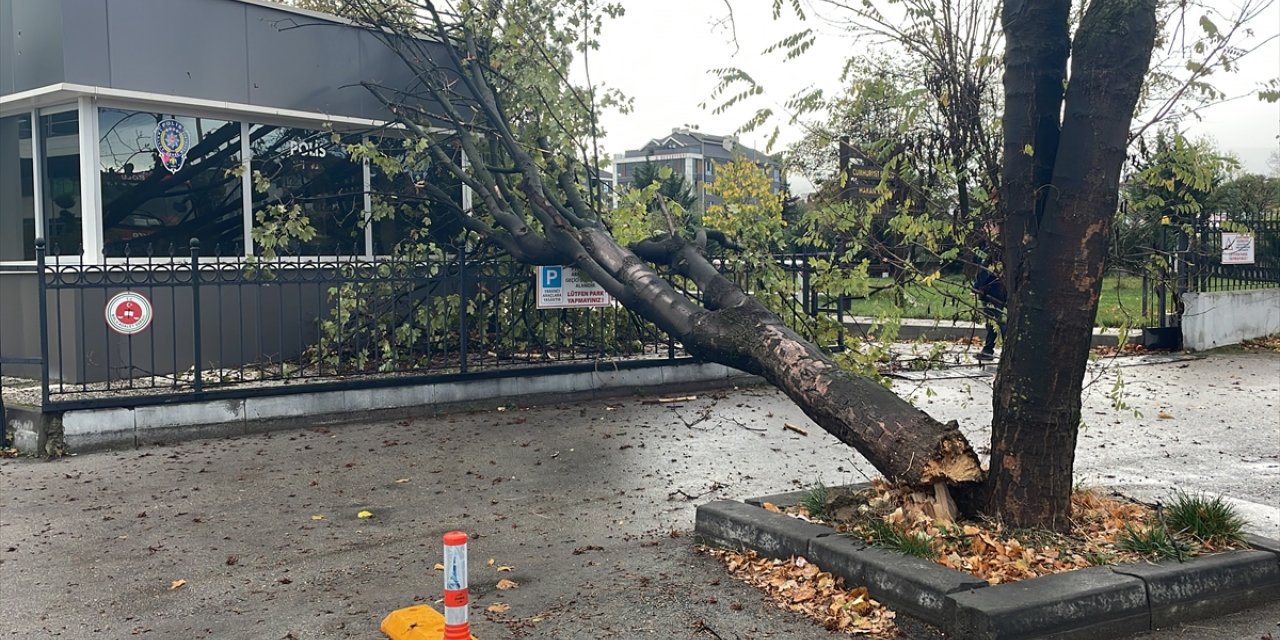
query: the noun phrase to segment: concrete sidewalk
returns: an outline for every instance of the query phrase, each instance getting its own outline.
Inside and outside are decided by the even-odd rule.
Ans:
[[[810,424],[796,407],[769,388],[758,387],[699,394],[697,400],[660,406],[635,397],[528,408],[515,407],[410,421],[361,423],[70,457],[51,462],[11,458],[0,463],[0,638],[380,638],[376,624],[390,610],[439,598],[440,534],[455,527],[471,532],[472,627],[479,638],[679,638],[832,638],[817,624],[778,609],[695,550],[688,536],[696,503],[796,489],[820,479],[829,484],[860,481],[873,473],[864,460],[814,426],[807,437],[782,429],[782,423]],[[1176,486],[1193,491],[1221,491],[1238,500],[1262,533],[1276,537],[1280,522],[1280,355],[1237,353],[1194,361],[1099,371],[1089,385],[1076,465],[1082,481],[1157,497]],[[929,382],[936,395],[927,396],[921,382],[897,383],[901,393],[919,395],[922,407],[941,418],[958,420],[977,445],[988,438],[990,381],[961,379]],[[1152,640],[1280,637],[1279,605],[1138,637]],[[1118,370],[1132,410],[1119,413],[1109,406]],[[512,591],[495,588],[501,577],[521,583]],[[497,601],[511,606],[502,615],[484,612]],[[926,631],[908,628],[914,638],[930,637]]]

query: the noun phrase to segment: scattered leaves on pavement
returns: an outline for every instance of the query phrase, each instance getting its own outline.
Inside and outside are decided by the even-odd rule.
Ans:
[[[507,590],[517,588],[519,587],[519,583],[513,580],[508,579],[504,578],[499,580],[496,585],[498,589],[503,590]]]
[[[505,603],[500,602],[496,602],[496,603],[489,605],[486,609],[487,612],[492,613],[499,614],[507,612],[510,608],[510,605]]]
[[[1252,350],[1280,351],[1280,334],[1266,337],[1248,340],[1246,340],[1241,344],[1244,348]]]
[[[837,577],[800,557],[785,560],[761,558],[753,551],[742,553],[719,549],[705,549],[705,552],[719,559],[733,576],[761,589],[781,608],[805,615],[821,622],[826,629],[852,634],[889,638],[896,636],[895,613],[871,598],[866,587],[846,588],[842,578]]]
[[[1109,357],[1125,355],[1136,355],[1148,353],[1148,351],[1144,345],[1134,342],[1126,342],[1123,346],[1119,347],[1114,345],[1097,345],[1092,348],[1092,352],[1097,355],[1103,357]]]

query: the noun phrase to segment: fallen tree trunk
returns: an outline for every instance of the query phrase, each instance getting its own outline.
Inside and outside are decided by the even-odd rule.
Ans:
[[[670,328],[691,355],[763,377],[793,400],[814,423],[858,451],[889,480],[918,486],[975,482],[983,478],[978,458],[954,422],[942,424],[872,379],[848,371],[785,324],[781,319],[722,275],[692,245],[677,239],[638,244],[636,252],[651,262],[667,264],[695,282],[702,293],[705,309],[695,314],[689,329]],[[583,244],[595,246],[612,238]]]

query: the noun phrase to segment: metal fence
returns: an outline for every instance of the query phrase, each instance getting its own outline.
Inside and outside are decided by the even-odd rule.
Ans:
[[[1145,275],[1143,293],[1144,313],[1152,327],[1173,327],[1181,324],[1182,296],[1186,293],[1207,293],[1272,288],[1280,288],[1280,212],[1262,212],[1246,216],[1228,216],[1215,215],[1188,226],[1164,225],[1157,231],[1152,254],[1158,259],[1154,269]],[[1246,250],[1243,241],[1252,246]]]
[[[324,390],[384,386],[486,377],[651,366],[687,358],[679,342],[617,303],[602,308],[537,309],[535,269],[506,258],[456,252],[376,258],[278,256],[270,260],[202,254],[196,241],[182,251],[133,255],[95,265],[78,258],[52,255],[38,242],[35,268],[40,356],[10,357],[5,363],[38,366],[44,410],[143,405]],[[771,282],[764,299],[810,339],[818,337],[818,315],[826,309],[810,284],[809,256],[780,256],[775,263],[787,277]],[[147,330],[129,334],[113,329],[109,301],[125,291],[139,294],[154,318]],[[765,291],[759,272],[737,262],[721,262],[720,269],[749,290]],[[672,279],[678,289],[696,299],[699,293],[681,278]]]

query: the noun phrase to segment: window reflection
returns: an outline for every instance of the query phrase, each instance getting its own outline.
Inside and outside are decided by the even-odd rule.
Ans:
[[[238,172],[241,163],[240,122],[103,108],[99,112],[101,185],[103,202],[104,253],[108,256],[137,255],[148,253],[184,252],[191,237],[200,240],[203,255],[241,255],[244,233],[242,182]]]
[[[429,151],[415,152],[411,141],[402,138],[384,137],[376,139],[378,150],[396,161],[393,165],[401,169],[390,176],[374,163],[372,168],[371,187],[374,204],[373,218],[374,252],[379,255],[391,255],[399,244],[415,245],[428,242],[449,246],[460,236],[462,229],[458,216],[462,207],[462,184],[442,166],[431,160]],[[455,153],[455,162],[461,162],[460,153]]]
[[[0,261],[34,260],[35,222],[35,207],[33,181],[33,156],[31,119],[29,113],[0,118]]]
[[[250,133],[253,172],[260,173],[266,183],[264,194],[256,185],[253,203],[255,220],[261,215],[271,216],[270,208],[277,204],[286,207],[299,206],[315,232],[313,239],[304,242],[293,238],[277,239],[292,252],[323,255],[359,255],[365,252],[364,229],[364,183],[362,162],[352,162],[344,146],[347,141],[333,142],[331,133],[298,128],[254,125]]]
[[[75,110],[40,116],[41,144],[44,161],[44,171],[42,189],[45,230],[50,255],[76,255],[82,252],[82,214],[78,114]]]

